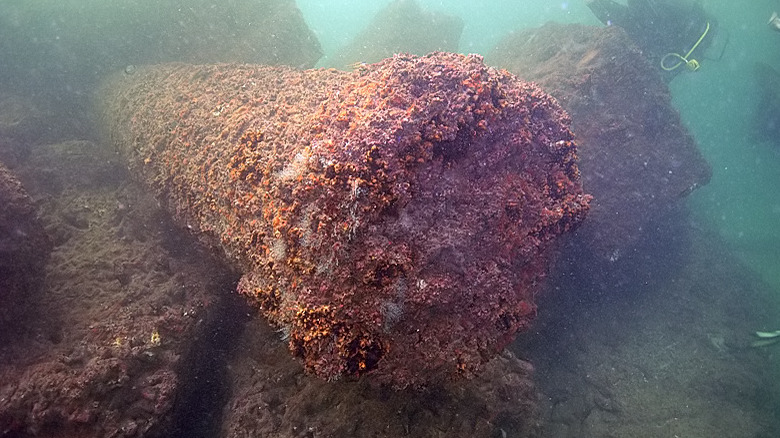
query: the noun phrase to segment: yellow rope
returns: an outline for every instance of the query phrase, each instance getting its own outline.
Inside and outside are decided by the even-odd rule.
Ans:
[[[660,60],[661,68],[667,71],[671,71],[674,70],[684,63],[690,71],[695,71],[699,69],[700,65],[696,59],[688,59],[706,36],[710,28],[710,24],[708,20],[704,31],[698,40],[684,57],[677,53],[668,53]],[[674,57],[678,58],[678,62],[673,66],[667,67],[665,61],[670,57]]]

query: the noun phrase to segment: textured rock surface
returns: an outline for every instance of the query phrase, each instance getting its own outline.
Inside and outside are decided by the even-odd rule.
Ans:
[[[589,197],[582,194],[568,118],[557,104],[534,86],[483,65],[480,57],[440,53],[420,58],[399,56],[348,73],[251,66],[204,66],[166,65],[145,69],[107,83],[102,93],[104,124],[113,143],[126,155],[133,173],[150,184],[177,221],[227,253],[228,259],[245,274],[238,287],[285,334],[292,352],[303,360],[307,369],[329,379],[372,372],[377,379],[402,387],[473,374],[482,364],[499,353],[517,331],[527,328],[535,313],[534,295],[547,267],[549,241],[579,224],[586,214]]]
[[[218,286],[228,290],[234,277],[207,255],[199,253],[169,230],[156,203],[127,181],[113,151],[88,141],[74,141],[31,147],[28,159],[17,170],[40,204],[40,217],[55,247],[47,260],[36,253],[33,260],[42,264],[36,275],[41,279],[40,290],[24,296],[25,312],[17,314],[0,332],[0,436],[59,436],[104,437],[171,436],[176,401],[186,402],[182,382],[193,382],[187,371],[204,360],[190,357],[217,313],[211,295],[226,296]],[[18,227],[35,226],[28,213],[12,222]],[[5,217],[16,203],[4,202],[0,217]],[[28,238],[35,235],[25,227]],[[27,199],[25,211],[31,210]]]
[[[51,243],[41,223],[38,219],[36,206],[19,181],[4,165],[0,162],[0,332],[13,331],[13,319],[26,305],[29,294],[37,294],[43,269],[51,249]],[[0,334],[0,342],[7,337]]]
[[[639,242],[659,233],[654,223],[679,206],[686,194],[709,181],[711,171],[671,103],[668,89],[658,74],[620,28],[551,24],[539,28],[515,32],[500,42],[487,58],[489,63],[503,67],[523,78],[537,83],[554,96],[572,117],[572,127],[578,141],[584,187],[596,197],[589,219],[578,232],[577,246],[588,261],[585,276],[596,277],[612,268],[617,273],[631,271],[643,262],[637,259],[631,268],[617,262],[634,256]]]

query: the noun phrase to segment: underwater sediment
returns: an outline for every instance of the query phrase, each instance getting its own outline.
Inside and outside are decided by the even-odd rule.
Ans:
[[[370,373],[378,380],[401,388],[473,375],[483,363],[496,356],[518,331],[527,328],[536,313],[534,298],[551,257],[550,242],[585,219],[590,199],[580,186],[575,147],[565,111],[540,89],[505,72],[484,66],[480,56],[437,53],[422,57],[399,55],[351,72],[245,65],[163,65],[143,68],[105,83],[99,96],[105,133],[126,157],[132,173],[151,186],[175,220],[224,254],[243,275],[238,288],[279,330],[292,352],[308,370],[326,379]]]

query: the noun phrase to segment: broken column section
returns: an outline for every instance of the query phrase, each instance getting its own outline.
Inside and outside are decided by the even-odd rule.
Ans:
[[[527,328],[536,313],[534,297],[548,264],[550,243],[558,235],[578,225],[586,215],[590,197],[582,193],[568,117],[555,101],[535,86],[483,64],[480,56],[437,53],[423,57],[397,56],[350,72],[242,65],[166,65],[144,68],[106,83],[100,95],[106,132],[126,157],[132,172],[151,186],[177,221],[226,255],[243,276],[238,289],[267,316],[308,370],[328,379],[366,374],[399,388],[472,375],[484,363],[499,353],[518,331]]]

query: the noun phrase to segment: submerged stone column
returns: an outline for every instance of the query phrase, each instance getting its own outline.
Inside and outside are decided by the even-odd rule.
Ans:
[[[586,214],[590,197],[582,193],[568,117],[551,97],[505,72],[486,67],[479,56],[437,53],[423,57],[398,56],[348,72],[240,65],[164,65],[145,68],[105,83],[99,99],[107,135],[126,157],[133,173],[150,185],[177,221],[223,253],[243,274],[238,289],[278,327],[293,354],[302,359],[307,369],[327,379],[371,373],[378,380],[402,387],[470,375],[504,348],[518,330],[526,329],[536,312],[534,297],[547,266],[551,240],[580,223]]]

